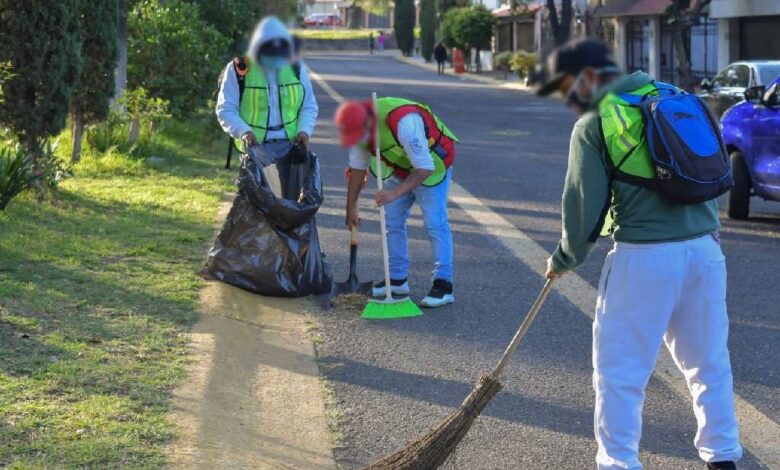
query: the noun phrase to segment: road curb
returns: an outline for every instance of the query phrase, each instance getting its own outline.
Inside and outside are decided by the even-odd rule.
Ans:
[[[450,75],[461,79],[490,85],[496,88],[508,89],[530,93],[533,91],[528,87],[519,83],[511,82],[501,82],[489,77],[480,76],[468,73],[455,75],[450,73]],[[421,62],[412,58],[401,56],[394,56],[395,60],[427,70],[437,72],[437,66],[432,63]]]

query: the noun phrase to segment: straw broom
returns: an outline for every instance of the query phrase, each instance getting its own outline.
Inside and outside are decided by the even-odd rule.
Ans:
[[[406,444],[398,450],[368,465],[364,470],[434,470],[443,464],[461,441],[482,411],[502,387],[498,379],[501,373],[508,363],[513,353],[536,317],[552,288],[552,279],[548,279],[529,312],[498,362],[491,372],[482,376],[476,386],[456,411],[451,414],[441,423],[419,438]]]

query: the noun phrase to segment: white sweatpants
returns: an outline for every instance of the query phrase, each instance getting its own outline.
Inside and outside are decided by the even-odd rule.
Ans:
[[[691,396],[698,427],[694,442],[701,458],[707,462],[738,460],[742,455],[734,406],[732,374],[727,346],[728,324],[726,305],[726,274],[725,259],[715,238],[709,235],[689,241],[648,244],[630,244],[618,242],[606,258],[601,277],[593,331],[593,381],[596,394],[594,429],[598,445],[597,464],[599,470],[643,469],[637,457],[642,424],[641,416],[646,388],[663,340],[686,379]]]

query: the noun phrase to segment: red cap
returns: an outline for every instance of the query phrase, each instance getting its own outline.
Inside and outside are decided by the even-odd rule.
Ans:
[[[355,145],[360,142],[364,135],[369,114],[368,107],[371,103],[354,101],[347,101],[340,105],[335,114],[334,119],[341,133],[341,145],[344,147],[350,147]]]

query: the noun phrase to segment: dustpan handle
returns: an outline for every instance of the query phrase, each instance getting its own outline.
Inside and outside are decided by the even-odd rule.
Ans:
[[[548,296],[552,288],[553,279],[548,279],[533,305],[520,326],[498,362],[492,371],[491,375],[494,379],[498,378],[510,360],[512,355],[527,332]]]

